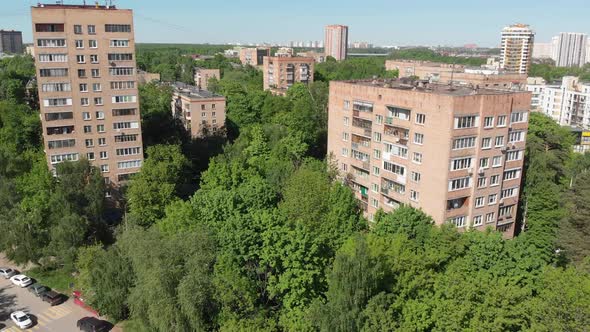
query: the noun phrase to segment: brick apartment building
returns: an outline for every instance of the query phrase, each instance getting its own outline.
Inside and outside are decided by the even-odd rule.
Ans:
[[[340,25],[329,25],[325,27],[325,37],[324,41],[325,53],[326,57],[331,56],[338,61],[344,60],[347,58],[348,48],[348,26]]]
[[[335,158],[342,176],[354,190],[370,220],[379,208],[389,212],[403,203],[420,208],[433,217],[437,224],[451,222],[461,229],[471,227],[482,230],[489,227],[502,231],[507,239],[514,236],[531,95],[527,92],[430,84],[424,81],[401,80],[332,81],[330,85],[329,113],[328,153]]]
[[[186,130],[190,133],[192,137],[203,137],[215,133],[224,128],[225,124],[226,110],[226,97],[179,82],[177,82],[172,85],[174,89],[173,94],[173,99],[171,104],[171,108],[173,116],[181,120]]]
[[[274,93],[279,94],[283,94],[294,84],[298,82],[306,84],[313,82],[314,76],[314,58],[308,57],[276,57],[264,57],[263,72],[264,85],[264,90],[270,90]]]
[[[40,107],[45,151],[50,169],[54,169],[55,165],[64,161],[74,161],[85,157],[94,165],[99,167],[106,182],[116,186],[128,179],[130,175],[139,172],[143,159],[143,154],[136,67],[133,16],[132,10],[95,5],[76,5],[40,4],[31,8]]]
[[[215,78],[220,81],[220,69],[195,68],[195,72],[194,76],[195,86],[200,89],[204,90],[208,90],[208,83],[211,78]]]
[[[239,59],[243,65],[260,66],[263,64],[263,58],[266,56],[270,56],[270,48],[266,47],[256,47],[252,48],[243,48],[239,50]]]

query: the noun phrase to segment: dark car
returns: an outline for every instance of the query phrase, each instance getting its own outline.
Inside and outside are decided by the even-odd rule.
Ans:
[[[31,286],[28,289],[31,293],[38,297],[47,292],[51,290],[47,287],[38,283],[36,283]]]
[[[81,331],[88,332],[104,332],[108,331],[112,328],[111,324],[105,321],[100,320],[94,317],[85,317],[77,321],[77,326]]]
[[[50,303],[53,307],[53,305],[57,305],[63,302],[63,295],[58,293],[54,291],[47,291],[41,295],[42,301]]]

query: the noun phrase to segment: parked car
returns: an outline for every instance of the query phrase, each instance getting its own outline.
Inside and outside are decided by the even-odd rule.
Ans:
[[[11,282],[16,285],[24,288],[32,284],[33,282],[33,280],[25,275],[19,274],[20,275],[16,275],[10,278]]]
[[[16,311],[10,315],[11,319],[18,327],[22,329],[26,329],[32,326],[33,322],[30,316],[26,313],[22,311]]]
[[[38,297],[39,297],[44,293],[49,291],[51,290],[47,287],[38,283],[35,283],[28,289],[31,293]]]
[[[2,276],[6,279],[8,279],[17,274],[17,271],[13,269],[9,268],[0,268],[0,276]]]
[[[88,332],[104,332],[109,331],[112,327],[110,323],[100,320],[94,317],[85,317],[77,321],[77,326],[81,331]]]
[[[42,294],[41,295],[41,299],[45,302],[47,302],[52,305],[52,306],[57,305],[63,302],[63,295],[54,291],[48,290],[48,291]]]

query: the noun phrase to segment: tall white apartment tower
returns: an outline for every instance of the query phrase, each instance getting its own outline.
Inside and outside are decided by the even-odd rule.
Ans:
[[[556,66],[561,67],[578,67],[583,65],[586,61],[586,54],[588,42],[588,35],[583,33],[560,33],[558,39],[556,55]]]
[[[520,24],[516,24],[504,28],[502,32],[501,55],[500,67],[509,72],[513,72],[523,74],[527,74],[530,66],[532,55],[534,40],[534,33],[528,25]]]

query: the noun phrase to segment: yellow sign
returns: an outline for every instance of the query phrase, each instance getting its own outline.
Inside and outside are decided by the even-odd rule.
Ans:
[[[585,131],[587,132],[582,132],[582,136],[585,137],[590,137],[590,131]]]

